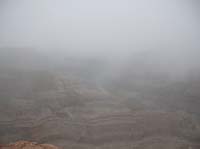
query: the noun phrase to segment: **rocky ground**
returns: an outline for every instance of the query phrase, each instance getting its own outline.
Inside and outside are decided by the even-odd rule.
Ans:
[[[49,144],[38,144],[34,142],[22,141],[18,141],[18,142],[7,144],[9,145],[4,145],[0,146],[1,149],[58,149],[57,147]]]

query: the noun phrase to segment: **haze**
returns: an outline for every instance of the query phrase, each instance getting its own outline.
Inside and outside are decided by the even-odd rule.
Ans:
[[[200,44],[200,3],[196,0],[62,0],[0,0],[0,143],[8,143],[19,140],[28,140],[54,144],[66,148],[92,148],[96,147],[103,148],[135,148],[139,149],[160,148],[167,148],[178,149],[182,147],[190,149],[196,149],[200,147],[200,112],[199,108],[200,67],[199,52]]]

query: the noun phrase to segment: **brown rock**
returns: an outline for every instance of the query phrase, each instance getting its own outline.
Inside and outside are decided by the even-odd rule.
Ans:
[[[48,144],[39,144],[34,142],[24,141],[17,141],[19,142],[12,143],[8,145],[2,146],[4,145],[0,146],[0,149],[59,149],[58,147]]]

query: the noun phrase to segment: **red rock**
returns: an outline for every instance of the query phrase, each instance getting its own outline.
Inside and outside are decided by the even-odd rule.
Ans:
[[[59,148],[53,145],[47,144],[39,144],[35,142],[23,141],[17,141],[19,142],[12,143],[8,145],[0,145],[0,149],[59,149]]]

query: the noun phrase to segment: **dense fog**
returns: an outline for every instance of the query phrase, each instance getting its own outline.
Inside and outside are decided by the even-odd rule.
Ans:
[[[144,52],[151,54],[150,61],[157,59],[155,66],[159,64],[172,73],[179,70],[184,72],[198,64],[198,56],[199,43],[198,41],[200,33],[199,28],[198,1],[177,0],[173,1],[158,0],[144,1],[132,1],[128,0],[122,1],[115,1],[111,0],[107,1],[94,1],[90,0],[82,1],[78,0],[72,1],[61,1],[45,0],[41,1],[37,0],[32,0],[28,1],[22,0],[15,1],[11,0],[1,0],[0,4],[0,19],[1,23],[0,28],[0,44],[1,48],[13,47],[22,48],[27,48],[32,50],[36,50],[40,52],[45,52],[45,55],[59,59],[67,56],[84,59],[92,58],[103,61],[102,67],[109,67],[108,70],[112,69],[117,69],[121,66],[128,65],[135,55]],[[143,62],[147,61],[145,57]]]
[[[103,144],[115,143],[121,137],[123,141],[136,141],[133,145],[140,146],[136,149],[150,149],[144,145],[139,144],[137,140],[151,139],[157,136],[177,138],[173,140],[157,141],[168,148],[178,149],[177,145],[191,145],[191,149],[197,149],[192,144],[199,145],[200,137],[200,95],[199,91],[200,83],[200,41],[200,2],[196,0],[78,0],[0,0],[0,143],[7,143],[19,140],[28,140],[55,144],[62,147],[72,148],[71,142],[87,145],[92,148],[96,145],[101,148]],[[144,129],[132,138],[125,135],[126,129],[133,131],[140,130],[135,124],[125,127],[125,123],[131,119],[123,119],[124,115],[137,114],[142,118],[135,122],[145,127],[149,123],[149,130]],[[79,128],[73,128],[63,125],[68,122],[73,123],[80,123],[85,126],[92,127],[91,132],[87,132],[87,127],[78,132]],[[110,132],[116,125],[121,135]],[[118,114],[123,124],[116,122],[114,114]],[[102,119],[103,116],[108,116],[109,124]],[[166,123],[166,127],[162,124],[165,120],[172,123]],[[155,125],[164,126],[157,130]],[[100,127],[100,123],[105,123],[105,127]],[[150,116],[156,124],[151,123]],[[153,144],[147,141],[143,144]],[[50,124],[55,120],[57,124]],[[74,145],[77,149],[82,147]],[[104,145],[105,148],[113,147]],[[120,148],[126,148],[123,144]],[[103,134],[104,129],[108,132]],[[65,142],[71,140],[70,144]],[[109,127],[110,123],[114,125]],[[156,149],[157,146],[151,146]]]

